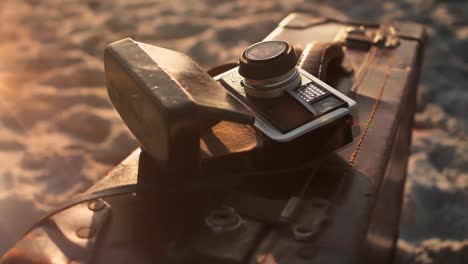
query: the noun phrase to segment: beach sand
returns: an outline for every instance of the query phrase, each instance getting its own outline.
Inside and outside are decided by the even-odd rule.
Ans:
[[[430,39],[426,54],[414,131],[401,227],[398,263],[466,263],[468,259],[468,149],[467,136],[468,92],[466,88],[468,76],[468,3],[458,0],[446,2],[440,1],[407,0],[398,2],[362,1],[247,1],[184,0],[166,1],[30,0],[1,0],[0,5],[0,133],[0,243],[0,255],[12,245],[41,214],[89,187],[134,149],[138,145],[111,105],[106,92],[102,58],[104,48],[107,44],[125,37],[180,51],[191,56],[206,69],[221,63],[235,61],[239,53],[250,44],[260,40],[273,29],[282,18],[292,11],[305,11],[320,15],[376,21],[392,17],[426,24]]]

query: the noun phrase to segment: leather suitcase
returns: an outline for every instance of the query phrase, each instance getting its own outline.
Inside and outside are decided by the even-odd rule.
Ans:
[[[398,228],[416,98],[416,94],[422,61],[425,34],[422,26],[410,23],[394,22],[387,25],[313,17],[307,14],[293,13],[280,22],[278,27],[267,38],[287,41],[300,49],[306,50],[311,41],[343,41],[347,43],[344,54],[344,63],[350,74],[340,78],[327,74],[327,82],[358,102],[360,134],[352,143],[324,160],[308,186],[306,199],[301,203],[298,217],[303,225],[292,228],[275,220],[282,212],[289,197],[281,191],[288,186],[288,178],[264,180],[247,187],[256,191],[278,186],[275,190],[261,197],[230,192],[222,188],[215,190],[179,190],[184,185],[171,183],[155,189],[150,197],[141,194],[137,182],[141,175],[158,173],[150,157],[139,149],[135,151],[90,189],[49,214],[32,227],[20,241],[3,256],[1,263],[266,263],[383,263],[391,261],[398,234]],[[209,228],[208,216],[222,218],[230,223],[243,223],[240,231],[223,233]],[[232,66],[226,65],[213,70],[212,75]],[[222,130],[212,134],[222,142]],[[320,75],[320,62],[312,72]],[[225,215],[233,210],[233,215]]]

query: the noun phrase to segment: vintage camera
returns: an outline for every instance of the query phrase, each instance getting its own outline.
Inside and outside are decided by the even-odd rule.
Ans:
[[[192,60],[181,53],[127,39],[123,39],[108,46],[105,52],[105,67],[108,91],[112,102],[122,118],[139,141],[142,148],[150,157],[152,166],[157,166],[158,175],[168,175],[172,178],[189,178],[194,175],[203,176],[198,178],[210,179],[207,175],[219,178],[223,175],[242,175],[265,174],[270,171],[294,169],[319,157],[332,152],[352,142],[356,130],[354,125],[357,118],[356,102],[297,66],[298,58],[292,46],[284,41],[266,41],[257,43],[247,48],[241,55],[238,66],[213,77],[203,70]]]
[[[346,96],[297,66],[298,59],[293,47],[288,43],[281,41],[264,41],[252,45],[243,52],[239,61],[239,66],[214,78],[219,81],[238,99],[254,112],[256,117],[255,126],[271,139],[277,141],[284,142],[292,140],[324,125],[333,122],[341,117],[349,115],[353,118],[357,118],[356,102]]]

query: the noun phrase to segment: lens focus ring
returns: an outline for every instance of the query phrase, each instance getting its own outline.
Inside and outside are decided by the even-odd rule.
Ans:
[[[293,47],[288,43],[281,41],[264,41],[252,45],[243,52],[239,61],[239,72],[245,79],[261,80],[274,78],[285,74],[292,70],[296,65],[298,60]]]

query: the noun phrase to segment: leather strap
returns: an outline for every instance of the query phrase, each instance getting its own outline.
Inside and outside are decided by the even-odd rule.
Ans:
[[[339,65],[342,63],[344,56],[343,47],[342,43],[336,42],[310,42],[304,49],[299,59],[298,66],[305,70],[316,77],[324,81],[326,81],[329,74],[332,74],[330,67],[334,65]],[[333,74],[337,74],[334,71]]]
[[[87,193],[87,192],[79,194],[66,201],[53,210],[46,213],[41,217],[39,221],[26,232],[27,233],[31,232],[35,228],[43,223],[49,218],[56,214],[76,205],[95,200],[112,196],[128,194],[135,193],[137,192],[137,184],[131,184],[127,185],[123,185],[103,190],[95,192]]]

